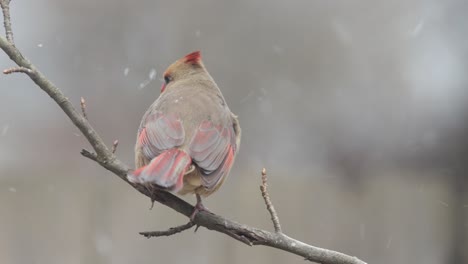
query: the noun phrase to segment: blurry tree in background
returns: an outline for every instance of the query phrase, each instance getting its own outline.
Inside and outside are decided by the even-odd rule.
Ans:
[[[223,189],[205,202],[209,208],[232,219],[262,227],[270,226],[262,201],[258,197],[258,169],[269,167],[271,190],[286,233],[310,243],[355,254],[371,263],[468,263],[468,182],[466,176],[468,152],[467,100],[468,22],[466,1],[364,1],[341,2],[319,1],[171,1],[73,1],[36,0],[12,2],[16,45],[78,105],[80,96],[87,98],[89,119],[107,140],[119,139],[118,156],[131,165],[136,131],[142,114],[158,95],[162,70],[182,54],[201,49],[206,63],[234,112],[239,114],[243,130],[243,141],[235,167]],[[162,262],[177,263],[189,260],[193,263],[304,263],[301,259],[269,249],[252,249],[210,232],[185,233],[172,238],[148,240],[139,237],[138,231],[163,228],[182,221],[181,217],[159,206],[148,212],[149,201],[113,177],[105,177],[101,168],[80,157],[78,152],[86,142],[52,102],[24,76],[0,77],[0,227],[0,261],[7,263],[153,263],[155,258]],[[0,54],[0,69],[12,67],[8,58]]]

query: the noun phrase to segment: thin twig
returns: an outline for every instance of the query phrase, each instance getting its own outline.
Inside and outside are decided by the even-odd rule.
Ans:
[[[94,161],[98,162],[98,158],[96,154],[85,149],[82,149],[80,153],[85,157],[86,157]]]
[[[20,73],[32,74],[32,70],[25,67],[13,67],[3,70],[4,75],[5,74]]]
[[[81,109],[83,117],[86,119],[88,119],[86,111],[86,103],[84,98],[82,97],[81,96],[80,103]]]
[[[196,224],[191,221],[190,221],[186,224],[182,225],[170,228],[170,229],[163,231],[159,231],[141,232],[139,233],[147,238],[165,236],[170,236],[179,233],[188,229],[189,229],[195,225]]]
[[[113,154],[116,152],[119,142],[117,139],[115,140],[114,140],[112,148],[112,150],[111,150]]]
[[[270,199],[267,189],[267,177],[266,170],[267,169],[263,168],[261,173],[262,175],[262,184],[260,187],[261,193],[271,217],[275,231],[275,232],[280,233],[282,233],[282,231],[279,219],[275,209]]]
[[[12,28],[11,23],[9,6],[10,2],[10,0],[0,0],[0,5],[2,9],[3,13],[4,21],[5,34],[8,41],[9,42],[13,45],[14,45],[14,41]]]

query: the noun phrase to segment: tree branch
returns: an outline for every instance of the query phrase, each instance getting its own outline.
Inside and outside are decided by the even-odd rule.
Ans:
[[[190,221],[186,224],[179,226],[170,228],[170,229],[163,231],[158,231],[144,232],[140,232],[140,234],[148,238],[155,237],[166,236],[170,236],[175,234],[186,230],[189,229],[195,225],[196,224]]]
[[[0,0],[0,5],[2,9],[3,13],[4,21],[5,34],[8,41],[13,45],[14,45],[13,33],[11,23],[9,7],[10,0]]]
[[[0,0],[1,6],[3,11],[7,38],[0,36],[0,47],[9,57],[13,61],[19,66],[31,70],[27,72],[32,81],[51,97],[55,101],[77,128],[81,131],[95,151],[95,153],[83,150],[82,155],[95,161],[108,170],[112,172],[130,185],[144,195],[148,197],[153,201],[159,202],[188,217],[192,214],[194,207],[181,199],[169,193],[161,191],[153,192],[140,185],[135,185],[128,182],[126,178],[129,167],[119,160],[116,157],[106,146],[103,141],[85,117],[82,116],[73,106],[66,96],[50,81],[27,59],[21,53],[13,44],[13,36],[10,22],[8,0]],[[277,248],[303,257],[308,260],[321,263],[346,264],[362,264],[366,263],[357,258],[338,252],[309,245],[278,232],[274,233],[234,222],[215,214],[204,211],[200,211],[196,216],[193,223],[211,230],[217,231],[225,234],[248,245],[262,245]]]

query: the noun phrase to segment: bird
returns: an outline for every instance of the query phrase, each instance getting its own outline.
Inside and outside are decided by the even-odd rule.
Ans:
[[[241,130],[238,118],[229,108],[223,95],[202,61],[200,51],[195,51],[179,59],[170,65],[163,74],[164,79],[159,96],[143,115],[137,134],[135,149],[135,170],[127,174],[127,178],[131,183],[144,185],[147,187],[182,195],[195,193],[197,202],[189,219],[193,220],[197,213],[204,210],[208,211],[202,202],[202,197],[206,197],[216,192],[227,178],[239,149],[241,138]]]

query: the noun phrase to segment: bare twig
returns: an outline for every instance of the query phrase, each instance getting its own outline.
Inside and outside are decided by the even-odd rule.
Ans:
[[[260,187],[261,193],[266,205],[267,209],[270,213],[274,228],[276,233],[282,233],[282,231],[279,219],[275,209],[270,199],[267,189],[267,177],[266,170],[267,169],[263,168],[261,173],[262,177],[262,184]]]
[[[114,140],[112,148],[112,153],[114,154],[116,152],[119,142],[118,140]]]
[[[86,157],[94,161],[98,162],[98,158],[96,154],[85,149],[82,149],[80,153],[85,157]]]
[[[83,117],[86,119],[88,119],[86,111],[86,103],[84,98],[82,97],[81,96],[80,103],[81,109]]]
[[[64,94],[51,82],[27,59],[22,54],[10,41],[0,35],[0,47],[17,65],[32,70],[28,75],[34,83],[50,96],[60,107],[74,124],[83,134],[94,149],[95,153],[85,150],[82,151],[82,155],[95,161],[108,170],[112,172],[141,193],[153,200],[165,205],[182,214],[188,217],[192,214],[194,207],[181,199],[169,193],[162,191],[152,192],[143,186],[130,183],[127,179],[127,174],[130,170],[128,166],[116,158],[116,157],[107,147],[87,119],[82,116]],[[240,224],[215,214],[201,211],[194,218],[193,223],[225,234],[248,245],[262,245],[272,247],[292,253],[303,257],[308,260],[320,263],[335,264],[362,264],[366,263],[357,258],[338,252],[309,245],[278,232],[274,233]],[[2,4],[3,11],[5,15],[5,5]]]
[[[21,73],[31,74],[32,72],[33,71],[25,67],[11,67],[13,68],[9,68],[4,70],[3,71],[4,74]]]
[[[190,221],[186,224],[182,225],[170,228],[170,229],[163,231],[159,231],[141,232],[139,233],[147,238],[165,236],[170,236],[179,233],[188,229],[189,229],[195,225],[196,224]]]
[[[13,33],[11,24],[10,13],[9,8],[10,0],[0,0],[0,5],[2,9],[3,13],[4,21],[5,34],[8,41],[9,42],[13,45],[14,45]]]

